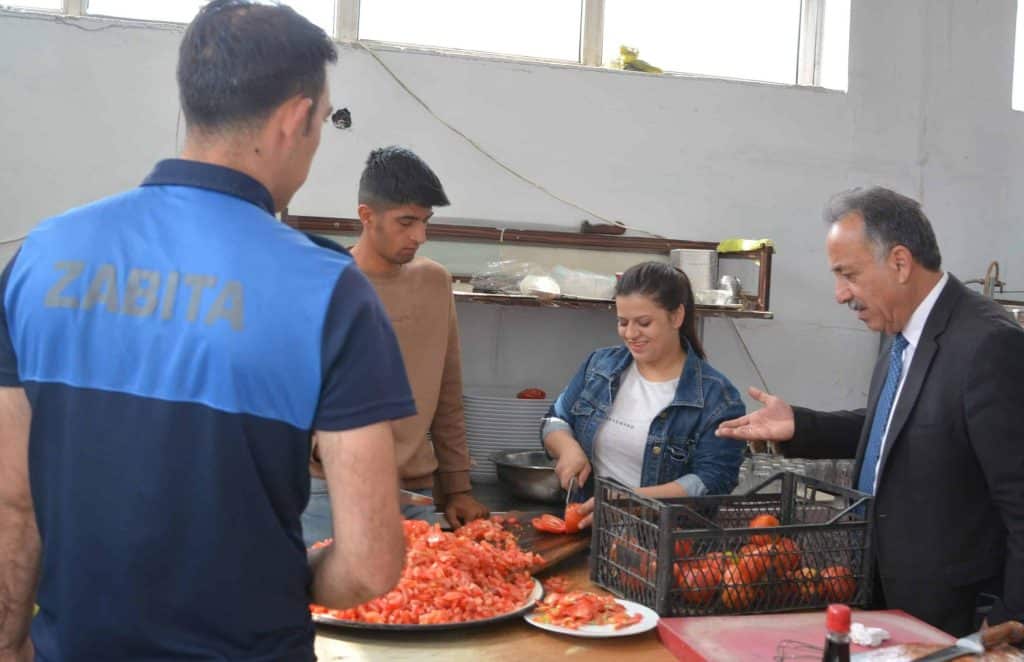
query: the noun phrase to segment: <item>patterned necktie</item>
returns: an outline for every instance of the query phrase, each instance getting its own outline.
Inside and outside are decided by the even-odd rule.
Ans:
[[[903,366],[902,355],[909,342],[899,332],[892,342],[888,372],[877,403],[857,487],[859,491],[874,495],[876,471],[889,418],[900,382]]]

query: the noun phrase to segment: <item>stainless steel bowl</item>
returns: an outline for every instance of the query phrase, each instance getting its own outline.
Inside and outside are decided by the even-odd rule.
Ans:
[[[560,485],[554,471],[555,462],[547,457],[546,452],[526,450],[494,453],[491,457],[496,467],[496,471],[499,481],[508,487],[512,494],[521,498],[549,503],[564,503],[566,494]]]

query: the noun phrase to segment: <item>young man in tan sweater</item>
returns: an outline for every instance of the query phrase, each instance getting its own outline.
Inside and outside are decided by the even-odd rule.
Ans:
[[[418,414],[392,423],[401,484],[404,489],[432,495],[454,527],[489,514],[488,509],[470,494],[469,461],[462,401],[461,355],[455,306],[449,271],[427,257],[416,257],[417,250],[426,240],[426,227],[435,207],[450,204],[437,175],[416,154],[399,146],[376,149],[370,154],[360,180],[358,213],[364,232],[351,252],[358,266],[369,279],[386,309],[398,339]],[[309,506],[302,519],[307,542],[329,536],[330,514],[325,489],[314,479]],[[414,506],[403,509],[407,518],[423,517],[428,510]]]

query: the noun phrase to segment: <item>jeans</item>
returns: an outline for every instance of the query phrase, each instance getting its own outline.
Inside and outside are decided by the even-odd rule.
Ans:
[[[301,517],[304,544],[308,547],[316,542],[333,537],[331,510],[326,481],[322,479],[311,477],[310,498],[307,506]],[[410,505],[402,506],[402,515],[407,519],[434,520],[431,516],[435,509],[433,505]],[[409,490],[427,496],[431,496],[432,492],[431,488]]]

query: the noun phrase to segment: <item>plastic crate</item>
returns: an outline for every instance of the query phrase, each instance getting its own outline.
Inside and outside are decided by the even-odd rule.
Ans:
[[[691,616],[770,613],[820,609],[835,601],[862,608],[870,605],[872,560],[869,520],[872,498],[866,494],[793,473],[778,473],[744,494],[657,500],[641,496],[613,480],[598,478],[590,567],[592,581],[623,598],[644,604],[663,616]],[[759,514],[771,514],[781,522],[779,527],[750,529],[748,523]]]

